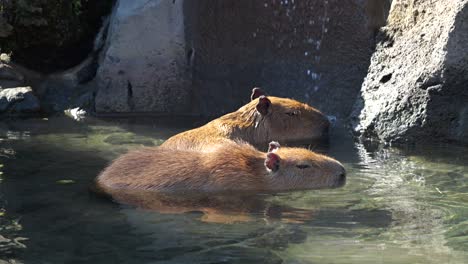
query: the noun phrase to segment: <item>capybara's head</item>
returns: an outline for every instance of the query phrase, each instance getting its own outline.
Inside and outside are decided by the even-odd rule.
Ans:
[[[343,186],[346,181],[346,171],[341,163],[329,157],[315,153],[306,149],[300,148],[281,147],[277,142],[271,142],[269,148],[265,161],[265,166],[270,173],[270,179],[268,180],[273,190],[294,190],[309,189],[330,188]]]
[[[257,112],[256,124],[256,128],[258,135],[271,140],[283,141],[294,140],[304,140],[325,138],[328,134],[329,122],[326,116],[318,110],[306,104],[292,99],[268,96],[259,88],[254,88],[251,97],[251,104],[255,104],[255,108]]]

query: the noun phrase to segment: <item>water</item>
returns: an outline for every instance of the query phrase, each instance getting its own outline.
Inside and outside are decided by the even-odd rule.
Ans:
[[[468,149],[458,146],[441,145],[400,150],[379,146],[356,143],[339,131],[334,134],[329,145],[318,149],[342,161],[348,172],[348,183],[344,188],[306,191],[249,197],[259,205],[249,212],[248,219],[237,219],[234,212],[230,223],[212,221],[199,212],[180,214],[164,214],[116,204],[88,192],[89,183],[109,161],[128,150],[142,146],[158,145],[173,134],[199,124],[190,120],[173,120],[149,119],[138,122],[90,120],[80,123],[63,118],[48,119],[35,119],[1,122],[0,127],[0,220],[0,259],[23,263],[468,263]]]

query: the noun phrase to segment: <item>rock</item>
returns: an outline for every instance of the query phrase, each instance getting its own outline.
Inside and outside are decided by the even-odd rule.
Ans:
[[[7,64],[1,63],[0,64],[0,80],[8,80],[21,82],[24,81],[24,76],[13,68],[13,67]]]
[[[364,137],[371,137],[390,142],[414,142],[422,140],[452,140],[468,142],[468,54],[467,50],[468,36],[468,0],[454,0],[448,4],[444,1],[419,0],[393,0],[387,26],[383,28],[379,36],[379,42],[372,58],[369,70],[361,89],[361,94],[355,105],[351,116],[354,131]]]
[[[311,0],[297,1],[274,1],[203,0],[199,1],[186,1],[186,31],[189,36],[187,59],[192,62],[195,103],[201,113],[211,115],[231,111],[248,101],[249,91],[255,86],[263,87],[272,95],[291,97],[309,103],[324,112],[341,118],[348,117],[367,70],[374,46],[374,31],[386,18],[386,7],[389,1],[383,0],[366,0],[322,1]]]
[[[88,114],[85,110],[78,107],[77,108],[69,109],[65,110],[64,113],[72,118],[77,121],[80,121],[84,119]]]
[[[98,89],[95,107],[98,113],[115,112],[148,112],[177,113],[193,112],[208,115],[217,115],[234,110],[248,101],[251,87],[262,86],[271,94],[296,98],[316,106],[323,111],[338,117],[348,116],[352,108],[353,101],[366,74],[374,44],[374,30],[385,22],[389,0],[301,1],[268,1],[206,0],[194,1],[150,1],[117,1],[111,17],[107,41],[97,75],[97,85]]]
[[[130,1],[118,0],[111,15],[109,31],[97,73],[96,80],[98,89],[96,97],[95,106],[97,113],[116,112],[155,112],[178,113],[190,111],[190,75],[188,70],[186,58],[183,11],[183,1]]]
[[[95,89],[95,84],[93,80],[96,75],[98,64],[99,51],[102,50],[105,36],[108,26],[108,19],[106,19],[96,38],[93,50],[89,56],[76,66],[66,70],[47,75],[35,88],[36,93],[41,101],[42,111],[47,113],[62,112],[70,113],[70,109],[80,109],[88,113],[94,111]]]
[[[95,66],[93,63],[93,57],[89,57],[78,65],[65,71],[48,75],[43,80],[36,88],[37,94],[42,103],[42,110],[48,113],[61,112],[71,109],[77,108],[77,107],[90,112],[94,106],[94,83],[88,83],[89,79],[87,78],[83,78],[83,72],[86,71]]]
[[[31,87],[19,87],[17,88],[13,88],[5,89],[0,91],[0,113],[8,112],[17,114],[39,112],[40,108],[39,100],[35,96],[32,91]]]
[[[9,55],[5,53],[1,53],[0,56],[0,62],[3,63],[9,63],[11,62],[11,58],[10,55]]]

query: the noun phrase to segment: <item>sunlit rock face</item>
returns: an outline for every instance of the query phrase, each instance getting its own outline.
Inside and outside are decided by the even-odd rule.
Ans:
[[[344,117],[348,116],[367,70],[374,45],[374,34],[377,28],[385,23],[389,0],[311,0],[299,1],[289,0],[239,1],[235,0],[163,1],[122,1],[117,1],[112,15],[106,48],[103,53],[97,77],[98,87],[95,110],[99,113],[112,112],[152,112],[175,113],[189,112],[210,115],[232,111],[249,100],[248,96],[253,86],[262,86],[271,94],[294,98],[311,104],[328,114]]]
[[[361,90],[361,96],[354,107],[353,118],[353,127],[356,132],[366,137],[374,137],[391,142],[411,142],[421,140],[457,140],[468,142],[468,55],[467,51],[468,35],[468,1],[464,0],[451,1],[449,6],[445,1],[433,1],[395,0],[392,4],[387,26],[382,29],[376,51],[372,57],[370,68]]]
[[[190,108],[190,73],[187,66],[185,44],[183,9],[183,1],[140,1],[121,0],[117,1],[110,19],[109,31],[96,78],[98,89],[95,104],[97,113],[114,112],[152,112],[175,113],[188,112]]]

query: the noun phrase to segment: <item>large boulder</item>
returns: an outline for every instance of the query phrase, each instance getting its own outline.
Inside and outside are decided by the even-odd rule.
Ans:
[[[421,140],[455,140],[468,142],[468,7],[467,0],[442,1],[422,0],[393,0],[387,26],[382,29],[379,42],[372,58],[368,74],[362,86],[360,97],[355,105],[352,117],[353,130],[365,137],[372,137],[391,142],[413,142]]]
[[[16,88],[12,88],[0,90],[0,114],[5,112],[17,114],[32,113],[40,111],[40,106],[39,101],[33,93],[31,87],[18,87]]]
[[[95,103],[96,113],[123,112],[156,112],[175,113],[188,112],[190,108],[190,75],[186,59],[183,8],[183,1],[135,1],[117,0],[110,19],[110,26],[96,78],[98,90]]]

